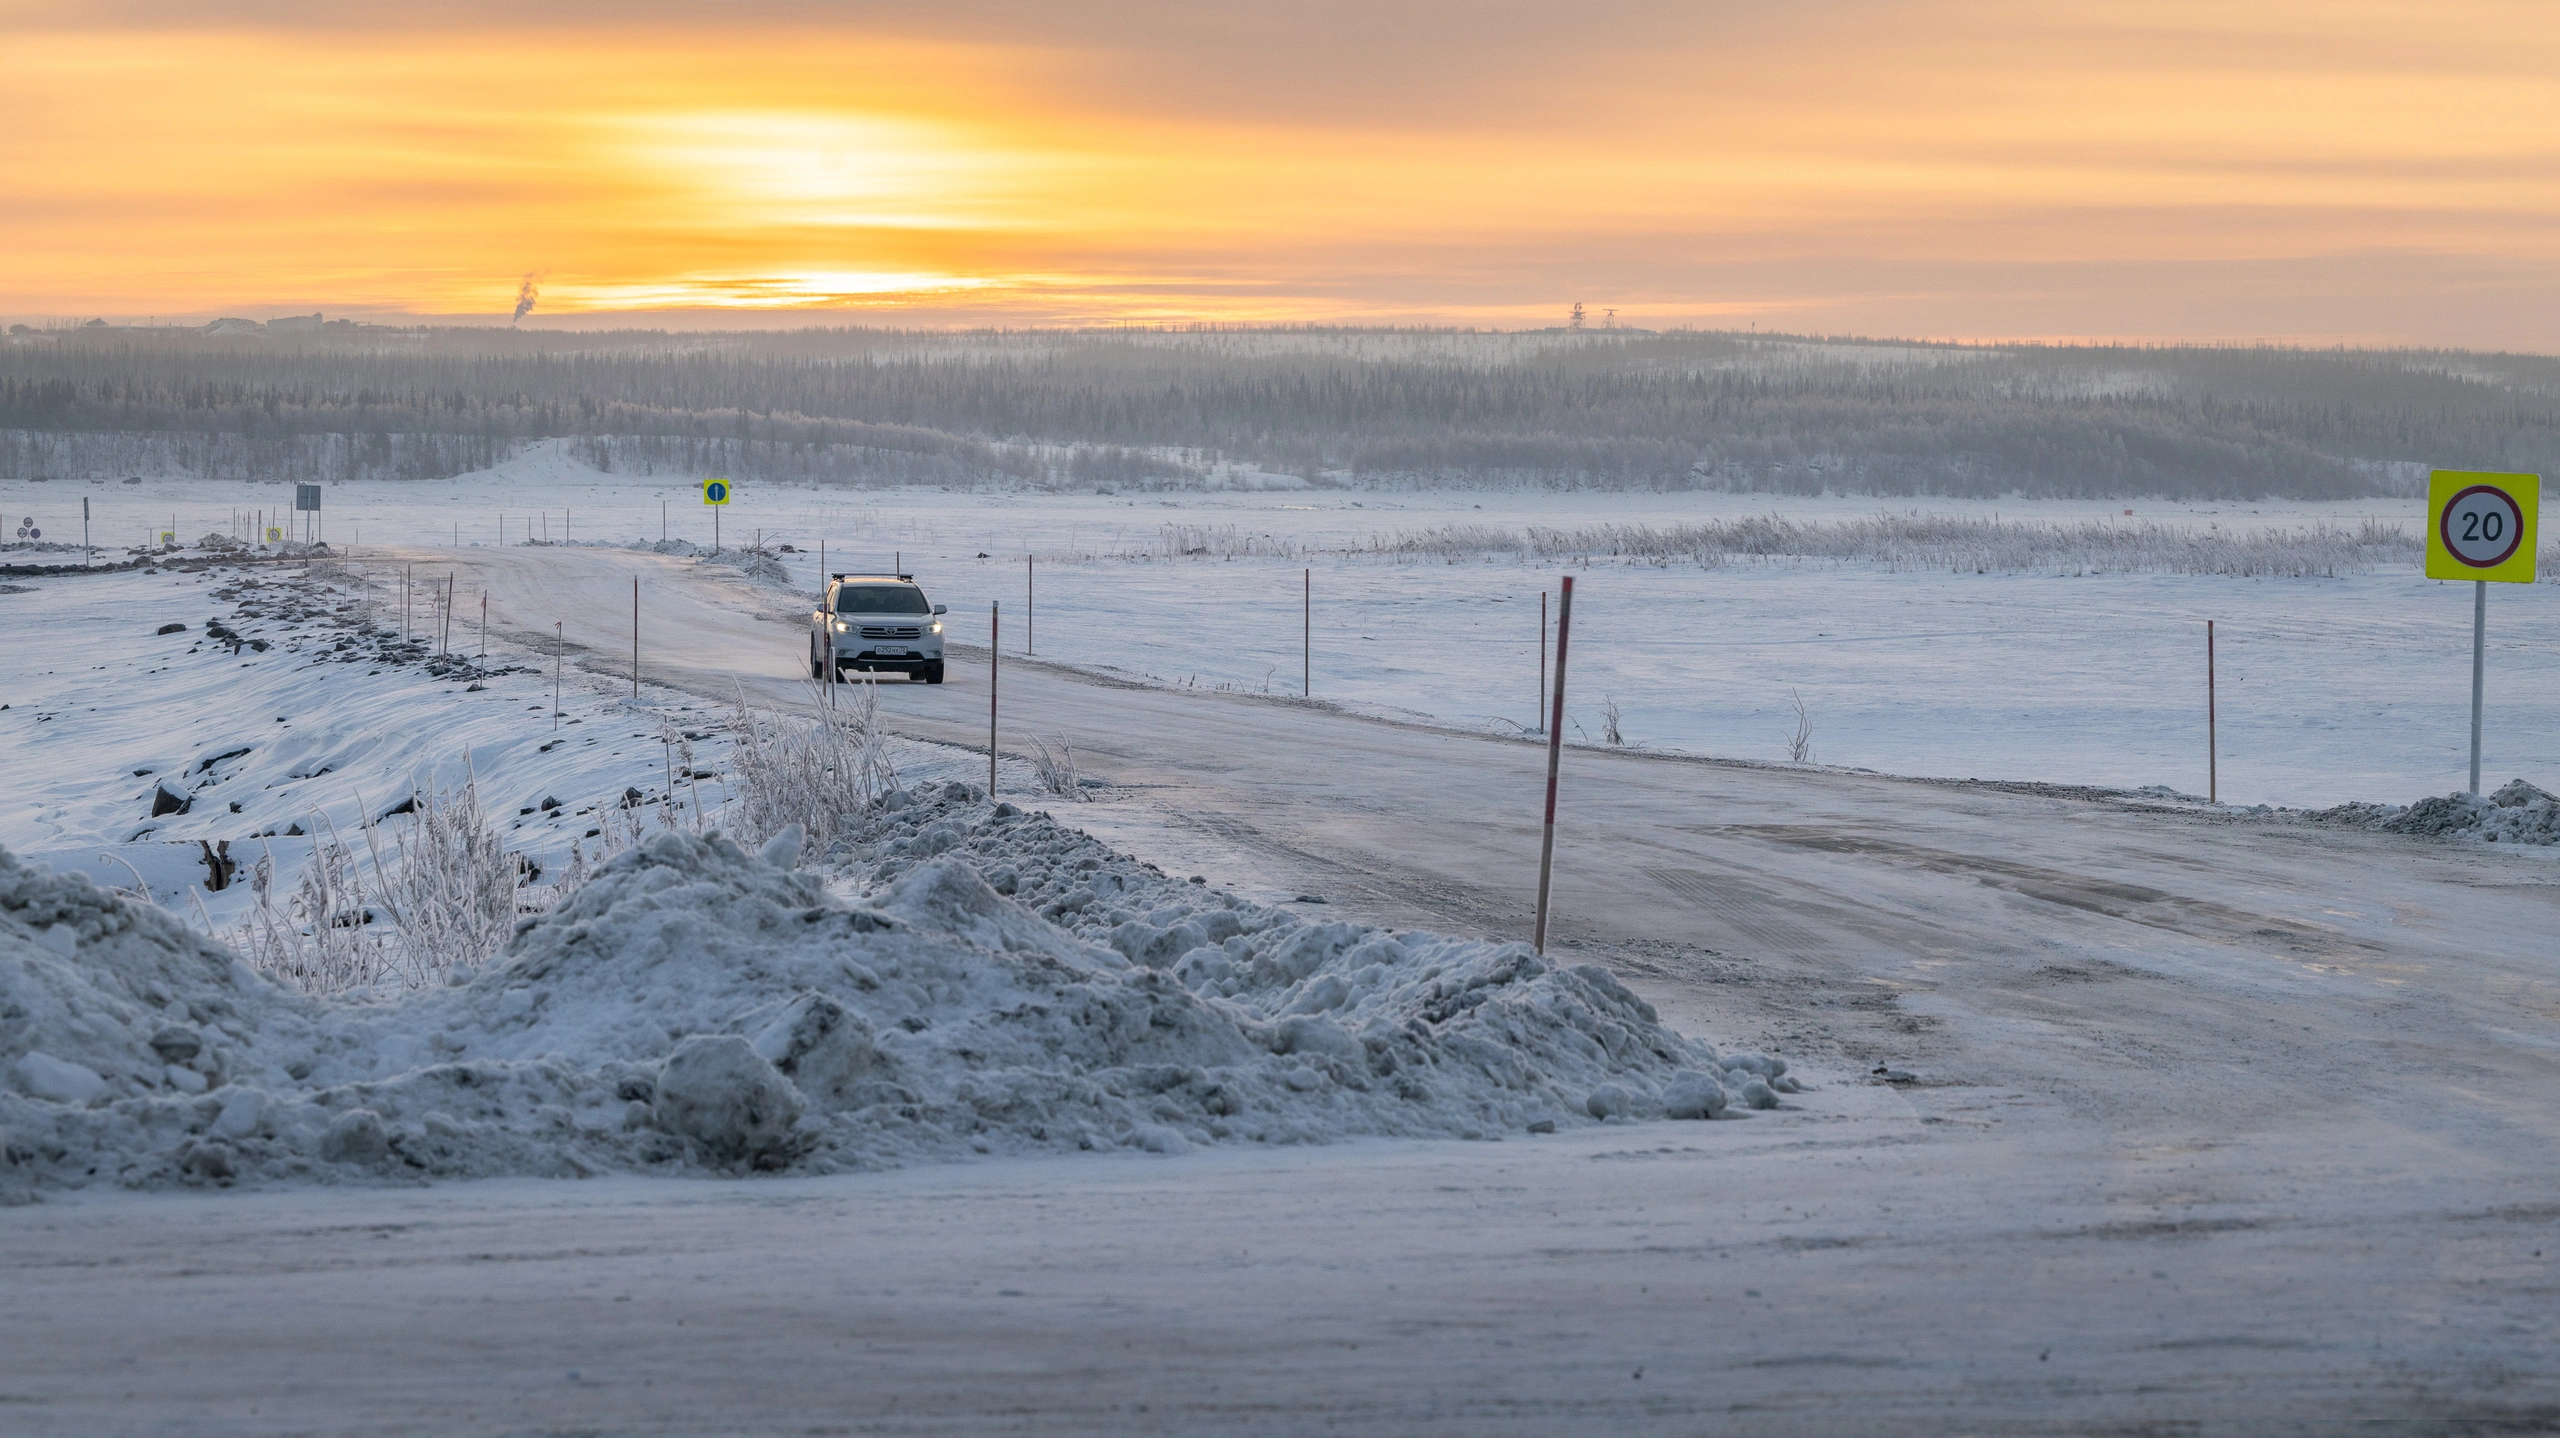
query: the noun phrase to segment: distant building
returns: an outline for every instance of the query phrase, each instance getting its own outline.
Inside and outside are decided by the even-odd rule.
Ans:
[[[202,327],[201,333],[211,336],[252,335],[262,333],[265,327],[256,321],[242,318],[226,317],[215,320]]]
[[[325,323],[322,313],[316,312],[306,316],[288,316],[271,319],[265,326],[266,332],[273,334],[316,334],[323,330]]]

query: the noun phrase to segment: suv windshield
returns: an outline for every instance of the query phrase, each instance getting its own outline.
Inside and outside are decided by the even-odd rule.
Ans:
[[[844,614],[926,615],[931,608],[918,587],[902,584],[848,584],[838,587],[836,612]]]

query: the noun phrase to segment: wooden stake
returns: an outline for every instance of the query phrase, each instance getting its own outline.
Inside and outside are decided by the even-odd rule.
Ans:
[[[1303,572],[1302,617],[1302,695],[1311,698],[1311,567]]]
[[[640,581],[636,575],[633,582],[634,639],[634,661],[632,681],[632,693],[635,701],[639,694],[640,660]]]
[[[1573,577],[1564,576],[1561,583],[1555,656],[1555,679],[1549,726],[1549,751],[1541,855],[1533,944],[1537,953],[1544,954],[1548,925],[1560,761],[1561,729],[1564,719],[1565,676]]]
[[[1026,553],[1026,609],[1025,618],[1026,640],[1026,655],[1033,655],[1036,618],[1035,593],[1034,587],[1036,556]]]
[[[555,732],[559,729],[561,716],[561,675],[562,655],[565,650],[565,631],[562,621],[555,621],[555,698],[552,727]]]
[[[480,658],[486,659],[487,620],[488,592],[484,589],[481,601],[481,613]]]
[[[2218,803],[2218,726],[2215,665],[2215,622],[2209,619],[2207,625],[2209,802]]]
[[[1539,699],[1536,714],[1544,724],[1548,694],[1547,664],[1548,591],[1541,590],[1539,661]]]

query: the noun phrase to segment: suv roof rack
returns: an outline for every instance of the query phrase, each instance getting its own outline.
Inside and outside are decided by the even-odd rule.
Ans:
[[[831,575],[831,579],[838,581],[858,579],[871,579],[892,578],[904,582],[913,582],[913,574],[902,573],[891,576],[856,574],[848,572],[839,572]]]

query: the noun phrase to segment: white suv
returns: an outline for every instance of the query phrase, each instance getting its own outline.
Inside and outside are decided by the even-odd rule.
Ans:
[[[812,613],[809,658],[811,678],[841,678],[845,670],[900,672],[936,685],[944,681],[942,605],[929,603],[910,575],[835,574],[829,578],[821,607]]]

